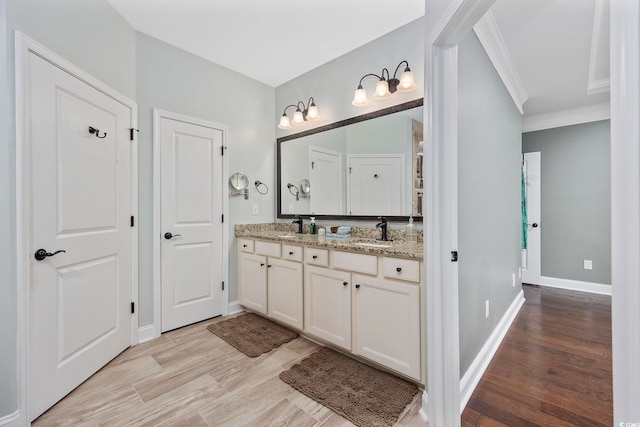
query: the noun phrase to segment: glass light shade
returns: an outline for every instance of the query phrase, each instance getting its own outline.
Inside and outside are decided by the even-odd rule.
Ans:
[[[302,113],[299,109],[294,112],[292,123],[295,125],[299,125],[304,123],[304,118]]]
[[[383,100],[390,98],[391,94],[389,90],[388,82],[385,80],[381,80],[376,84],[376,89],[374,95],[373,94],[374,99]]]
[[[278,128],[283,129],[291,129],[291,125],[288,116],[285,114],[284,113],[281,117],[280,122],[278,126]]]
[[[309,106],[307,114],[307,120],[311,121],[316,120],[319,118],[319,114],[317,106],[314,105],[316,104],[311,104],[313,105]]]
[[[354,98],[352,102],[352,105],[357,106],[363,106],[367,105],[369,101],[368,100],[366,93],[366,91],[360,86],[355,92]]]
[[[398,92],[410,92],[416,89],[416,85],[412,71],[404,71],[400,78],[400,82],[397,87]]]

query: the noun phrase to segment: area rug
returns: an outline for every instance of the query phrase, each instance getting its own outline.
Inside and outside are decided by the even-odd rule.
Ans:
[[[252,313],[248,313],[226,320],[211,324],[207,329],[249,357],[256,357],[298,337],[298,333],[288,329],[258,315]]]
[[[357,425],[362,427],[393,426],[405,408],[419,391],[418,387],[414,384],[359,362],[330,349],[324,347],[280,374],[282,380],[296,389]]]

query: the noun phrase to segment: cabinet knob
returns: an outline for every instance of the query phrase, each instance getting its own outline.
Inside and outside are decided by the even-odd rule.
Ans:
[[[271,268],[273,266],[271,265],[267,265],[268,268]]]
[[[260,263],[260,265],[261,267],[265,265],[265,263]]]
[[[312,257],[313,259],[317,259],[319,257],[317,255],[313,255]]]
[[[355,287],[356,289],[360,288],[361,285],[360,284],[356,284]]]
[[[243,244],[243,246],[245,249],[248,245],[247,244]]]
[[[291,251],[290,250],[289,255],[294,255],[294,253],[295,252]]]
[[[397,267],[396,270],[399,274],[402,270],[402,268],[401,267]]]
[[[343,284],[343,286],[347,286],[348,284],[348,282],[344,281]]]

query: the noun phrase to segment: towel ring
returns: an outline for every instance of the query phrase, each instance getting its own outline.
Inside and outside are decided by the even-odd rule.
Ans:
[[[299,192],[298,187],[290,183],[288,183],[287,186],[289,190],[290,193],[296,197],[296,201],[299,201]],[[292,188],[296,191],[294,192],[293,190],[292,192]]]
[[[263,195],[267,194],[269,190],[267,185],[264,183],[258,180],[256,180],[254,184],[255,184],[256,190],[259,194],[263,194]],[[264,186],[264,191],[263,193],[260,189],[261,186]]]

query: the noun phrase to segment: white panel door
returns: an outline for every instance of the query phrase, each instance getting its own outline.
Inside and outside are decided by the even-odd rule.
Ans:
[[[27,143],[30,149],[31,235],[29,244],[33,251],[28,306],[28,395],[29,419],[34,419],[130,345],[132,316],[130,312],[132,282],[131,173],[131,157],[129,135],[131,124],[131,109],[34,54],[29,53],[28,61],[29,77],[27,101]],[[37,261],[34,253],[39,249],[53,255]],[[99,130],[90,133],[89,127]]]
[[[393,154],[389,155],[382,155],[370,154],[368,155],[349,155],[347,159],[348,172],[347,199],[347,210],[350,215],[404,215],[405,193],[404,155]]]
[[[525,283],[539,285],[541,273],[541,178],[540,174],[541,166],[541,152],[524,153],[526,184],[525,197],[527,209],[527,249],[523,253],[523,260],[522,281]]]
[[[222,251],[223,247],[222,212],[222,154],[223,130],[161,117],[160,122],[160,146],[161,166],[160,170],[161,200],[161,300],[161,328],[163,332],[220,315],[223,311],[223,295],[222,282],[223,278]]]
[[[321,148],[313,147],[309,147],[310,169],[310,208],[312,214],[343,214],[343,190],[342,192],[343,174],[342,153]]]

